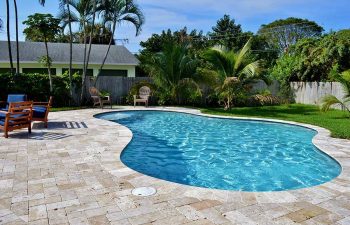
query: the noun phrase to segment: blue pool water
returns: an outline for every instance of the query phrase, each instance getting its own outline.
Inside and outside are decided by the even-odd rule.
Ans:
[[[286,124],[257,121],[212,118],[172,112],[150,111],[125,111],[102,114],[97,117],[119,123],[129,128],[133,133],[134,137],[121,156],[122,162],[129,167],[141,173],[154,177],[174,182],[193,186],[229,190],[254,191],[276,191],[296,189],[318,185],[331,180],[339,175],[341,171],[340,165],[333,159],[316,148],[311,142],[316,132],[310,129]]]

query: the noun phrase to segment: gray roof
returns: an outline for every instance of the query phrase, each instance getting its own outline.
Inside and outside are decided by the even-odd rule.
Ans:
[[[107,65],[137,65],[140,63],[135,56],[127,49],[123,46],[116,45],[112,45],[105,63]],[[38,62],[38,59],[46,54],[45,50],[45,46],[43,42],[27,42],[19,42],[20,60],[22,62]],[[48,43],[49,55],[54,63],[69,63],[69,43]],[[89,64],[101,64],[104,56],[106,52],[108,45],[92,45],[90,59]],[[83,60],[84,44],[73,44],[73,64],[82,64]],[[0,62],[8,62],[9,60],[7,41],[0,41]],[[12,50],[13,60],[16,61],[16,46],[15,42],[11,42]]]

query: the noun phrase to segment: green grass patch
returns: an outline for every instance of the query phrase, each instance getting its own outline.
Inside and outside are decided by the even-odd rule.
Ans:
[[[54,107],[49,110],[52,112],[67,111],[74,110],[78,110],[88,108],[86,107],[58,107],[56,108]]]
[[[226,111],[221,108],[209,108],[201,109],[202,113],[218,115],[232,116],[245,117],[249,117],[268,118],[291,121],[315,125],[325,128],[331,131],[333,137],[345,139],[350,139],[350,119],[348,113],[344,111],[338,110],[331,110],[327,112],[321,112],[317,106],[310,105],[294,104],[288,105],[274,106],[254,107],[249,107],[235,108]]]

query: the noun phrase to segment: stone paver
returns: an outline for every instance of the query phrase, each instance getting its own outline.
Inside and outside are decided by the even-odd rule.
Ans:
[[[111,110],[88,109],[82,110],[50,113],[49,129],[44,129],[41,123],[34,123],[32,134],[28,135],[25,130],[11,132],[9,140],[0,136],[0,224],[119,224],[126,225],[147,224],[162,225],[191,224],[195,225],[216,224],[350,224],[350,141],[331,138],[328,130],[310,125],[305,125],[318,131],[318,135],[313,139],[313,143],[320,149],[336,159],[342,166],[342,172],[339,177],[320,186],[291,191],[258,193],[214,190],[181,185],[146,176],[128,168],[120,161],[120,154],[132,137],[131,130],[118,124],[94,118],[93,115]],[[154,186],[157,190],[157,194],[149,197],[140,197],[131,195],[131,189],[142,186]],[[155,110],[167,110],[200,114],[196,109],[170,108],[148,108]],[[113,110],[138,109],[146,109],[140,108],[121,107]]]

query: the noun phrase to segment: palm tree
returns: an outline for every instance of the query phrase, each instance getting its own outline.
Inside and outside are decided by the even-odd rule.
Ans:
[[[86,48],[85,46],[84,53],[84,64],[82,80],[82,88],[80,100],[81,104],[83,102],[85,89],[85,83],[88,67],[91,52],[92,42],[93,33],[94,29],[93,29],[90,30],[89,39],[89,45],[87,54],[86,52]],[[91,0],[92,2],[92,21],[91,26],[92,28],[96,25],[95,24],[97,9],[97,1],[95,0]],[[85,39],[84,41],[86,42]],[[85,57],[86,54],[86,59]]]
[[[204,72],[210,74],[214,74],[217,80],[216,89],[225,105],[225,109],[231,108],[233,99],[234,99],[236,92],[241,90],[248,84],[256,80],[261,79],[268,83],[268,79],[261,73],[262,69],[261,62],[260,60],[254,60],[250,53],[251,43],[251,38],[244,46],[240,51],[236,52],[232,50],[229,51],[222,48],[213,48],[206,51],[203,56],[206,61],[210,63],[211,67],[210,69],[205,69]]]
[[[69,87],[71,99],[73,96],[72,77],[72,64],[73,46],[72,47],[73,41],[72,26],[72,19],[70,7],[70,0],[60,0],[60,7],[64,12],[66,7],[67,11],[67,20],[69,31],[69,53],[70,51],[69,58]]]
[[[99,70],[100,73],[102,70],[108,55],[114,36],[116,30],[116,26],[125,21],[130,23],[135,26],[136,30],[136,36],[140,35],[141,28],[145,21],[144,16],[142,12],[137,4],[135,4],[134,0],[108,0],[110,1],[105,1],[105,3],[101,5],[101,9],[102,17],[105,23],[110,25],[112,28],[112,35],[109,42],[108,47]]]
[[[45,0],[39,0],[39,2],[43,7],[45,4]]]
[[[91,22],[93,15],[93,4],[91,4],[91,0],[65,0],[68,2],[69,6],[69,12],[66,4],[66,7],[62,7],[59,9],[61,9],[58,17],[62,21],[62,25],[63,29],[67,26],[71,26],[74,24],[78,24],[79,30],[83,32],[83,41],[84,45],[83,60],[83,65],[82,84],[85,85],[85,78],[87,70],[86,62],[87,58],[87,37],[86,28]],[[82,88],[82,93],[84,90],[84,88]],[[71,30],[71,28],[68,29]]]
[[[184,83],[194,86],[193,83],[200,78],[196,76],[196,70],[199,64],[199,60],[191,58],[188,53],[188,47],[184,44],[180,45],[173,43],[169,43],[164,46],[162,51],[151,56],[148,60],[144,59],[142,63],[144,68],[149,72],[155,83],[161,90],[160,94],[164,97],[169,97],[173,100],[178,100],[179,91],[179,87],[184,85]],[[198,86],[196,91],[198,92]]]
[[[342,109],[347,111],[350,115],[350,108],[348,105],[350,102],[350,70],[346,70],[348,71],[344,71],[341,75],[337,74],[335,78],[335,80],[339,82],[342,86],[345,93],[343,99],[338,99],[336,96],[332,95],[328,95],[324,97],[322,101],[321,110],[325,112],[329,110],[331,106],[337,105],[342,107]]]
[[[10,13],[9,4],[9,0],[6,0],[7,19],[6,28],[7,26],[7,35],[8,49],[10,64],[10,70],[12,74],[14,70],[13,64],[12,51],[11,43],[10,32]]]
[[[15,17],[15,21],[16,37],[16,62],[17,60],[16,65],[16,71],[17,73],[21,72],[19,70],[20,66],[19,57],[19,43],[18,36],[19,38],[18,32],[19,34],[18,27],[18,15],[17,4],[16,0],[14,0]]]

